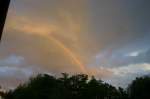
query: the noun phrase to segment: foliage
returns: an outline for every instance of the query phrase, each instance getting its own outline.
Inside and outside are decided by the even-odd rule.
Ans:
[[[128,87],[128,93],[131,98],[132,99],[150,99],[150,77],[148,76],[143,76],[145,77],[136,78]]]
[[[4,99],[143,99],[150,98],[150,77],[143,77],[137,78],[128,86],[127,91],[120,87],[119,88],[115,88],[115,87],[109,84],[102,81],[103,80],[98,80],[94,77],[90,77],[89,79],[88,75],[83,74],[79,74],[70,76],[70,75],[66,73],[62,73],[62,77],[57,78],[53,76],[45,74],[41,74],[36,77],[30,79],[29,82],[26,83],[17,87],[16,89],[12,90],[9,91],[4,94]]]

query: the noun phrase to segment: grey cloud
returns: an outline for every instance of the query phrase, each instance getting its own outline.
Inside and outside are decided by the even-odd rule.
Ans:
[[[116,87],[120,87],[120,86],[125,88],[137,77],[146,76],[144,75],[149,75],[150,69],[150,64],[142,63],[138,64],[131,64],[126,66],[120,67],[111,68],[111,69],[114,73],[114,75],[113,75],[109,78],[103,78],[105,81],[110,83],[116,86]]]
[[[91,26],[93,29],[91,38],[92,37],[96,39],[92,40],[96,42],[97,46],[101,49],[111,48],[111,49],[115,50],[121,47],[126,46],[131,43],[133,42],[137,42],[142,39],[144,38],[146,39],[150,39],[144,37],[149,36],[150,19],[150,15],[149,11],[150,7],[149,6],[150,2],[147,0],[131,0],[124,0],[126,1],[120,0],[115,0],[115,3],[114,1],[106,0],[107,1],[101,0],[94,0],[96,1],[91,1],[93,4],[91,8],[92,9],[91,14],[91,18],[92,22]],[[145,42],[148,43],[150,42],[150,41]],[[94,31],[94,35],[93,33]]]
[[[11,31],[11,33],[7,32],[4,33],[2,42],[1,47],[1,53],[5,55],[6,56],[8,56],[13,53],[13,54],[21,56],[23,56],[25,60],[26,61],[22,64],[20,65],[27,66],[39,66],[42,68],[43,68],[47,69],[51,71],[55,71],[59,72],[64,68],[70,68],[70,69],[74,67],[74,70],[76,70],[75,68],[77,67],[76,64],[72,63],[70,57],[64,54],[64,53],[60,47],[55,44],[56,43],[52,41],[45,37],[37,35],[31,34],[31,35],[27,33],[21,33],[18,31]]]
[[[12,55],[9,56],[5,58],[7,59],[0,60],[0,64],[1,66],[4,65],[19,65],[23,63],[24,62],[24,58],[20,56]]]
[[[128,65],[133,64],[139,64],[146,63],[150,63],[150,51],[149,47],[148,49],[144,48],[146,49],[139,49],[131,51],[127,50],[129,51],[125,51],[125,50],[121,52],[122,51],[116,50],[117,51],[112,51],[106,50],[106,51],[99,54],[98,54],[94,60],[93,64],[95,64],[95,66],[103,65],[107,67],[119,67]],[[137,53],[137,55],[133,56],[128,54],[133,54],[131,53]]]
[[[10,66],[4,66],[0,67],[0,83],[2,87],[2,88],[7,90],[8,89],[13,88],[17,86],[25,81],[31,76],[33,75],[33,72],[31,68],[21,68]]]

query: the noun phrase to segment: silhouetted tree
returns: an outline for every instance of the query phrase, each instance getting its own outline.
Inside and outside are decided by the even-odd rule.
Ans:
[[[137,78],[129,85],[128,89],[128,93],[131,99],[150,99],[150,77],[146,76],[144,77]]]
[[[119,95],[119,99],[128,99],[129,97],[127,93],[128,92],[123,89],[124,88],[119,87],[118,89]]]
[[[45,74],[41,74],[36,77],[32,78],[30,78],[29,82],[28,82],[17,87],[16,89],[6,92],[4,96],[4,99],[127,99],[122,97],[126,97],[126,95],[125,91],[121,88],[117,89],[111,85],[103,82],[102,80],[98,80],[92,76],[91,79],[88,79],[88,75],[83,74],[79,74],[70,76],[66,73],[62,73],[62,77],[58,78]]]

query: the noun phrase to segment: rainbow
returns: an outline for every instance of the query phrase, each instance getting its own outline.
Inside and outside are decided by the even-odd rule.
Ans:
[[[63,49],[66,54],[70,57],[71,57],[71,58],[79,67],[83,73],[87,73],[86,69],[82,62],[76,57],[74,53],[61,42],[55,38],[50,35],[49,38],[51,40],[56,43],[59,47]]]

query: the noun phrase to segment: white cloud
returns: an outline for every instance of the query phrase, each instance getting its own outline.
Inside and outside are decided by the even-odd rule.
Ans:
[[[133,52],[132,52],[127,55],[128,56],[130,56],[135,57],[139,55],[139,52],[137,51]]]
[[[133,64],[126,66],[115,68],[112,69],[112,71],[117,75],[121,75],[119,76],[123,75],[124,77],[124,75],[133,74],[137,73],[144,74],[147,72],[145,71],[150,71],[150,64],[145,63],[143,64]]]
[[[113,73],[113,74],[112,76],[108,78],[104,78],[105,81],[112,84],[117,87],[119,86],[123,87],[127,87],[132,81],[133,80],[137,77],[140,77],[144,75],[148,75],[150,72],[150,64],[146,63],[142,63],[144,64],[132,64],[125,66],[121,67],[117,67],[110,69]]]
[[[143,53],[144,53],[148,50],[146,49],[142,49],[144,50],[139,50],[131,52],[125,55],[125,56],[136,57]]]

